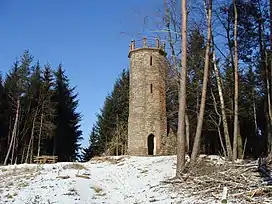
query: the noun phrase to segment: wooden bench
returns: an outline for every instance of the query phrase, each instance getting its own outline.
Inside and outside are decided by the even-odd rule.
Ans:
[[[58,156],[51,156],[47,155],[44,155],[40,156],[34,156],[33,160],[35,164],[36,163],[42,164],[49,163],[56,163],[58,159]]]

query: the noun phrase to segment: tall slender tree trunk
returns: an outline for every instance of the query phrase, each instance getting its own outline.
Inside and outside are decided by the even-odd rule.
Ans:
[[[31,146],[34,140],[34,136],[35,124],[38,111],[38,108],[37,108],[34,115],[32,126],[30,141],[29,142],[27,151],[25,163],[27,163],[29,157],[30,151]]]
[[[191,165],[194,165],[196,161],[200,147],[200,142],[202,130],[204,115],[205,111],[206,97],[207,87],[209,75],[209,61],[210,63],[209,56],[210,52],[211,36],[211,28],[212,8],[212,0],[209,0],[208,3],[208,17],[207,21],[208,25],[207,38],[206,46],[205,57],[204,72],[202,89],[201,102],[200,107],[199,114],[196,131],[194,142],[191,159]]]
[[[253,106],[254,121],[255,133],[255,137],[259,136],[258,135],[258,129],[257,118],[256,109],[256,105],[254,101]]]
[[[271,98],[270,90],[271,88],[269,78],[269,72],[268,68],[270,67],[271,70],[272,63],[267,60],[269,60],[267,55],[267,51],[265,51],[265,76],[266,80],[267,104],[268,113],[267,122],[267,129],[268,147],[268,153],[272,154],[272,135],[271,131],[272,127],[272,115]]]
[[[231,144],[228,127],[227,119],[225,110],[225,106],[223,94],[222,85],[219,70],[217,67],[216,61],[216,57],[214,47],[212,52],[213,59],[214,69],[216,77],[217,84],[219,96],[221,109],[222,119],[224,134],[226,146],[228,160],[231,160],[232,158],[232,149]],[[214,42],[213,43],[214,45]]]
[[[233,142],[233,160],[236,160],[237,158],[237,153],[238,127],[238,88],[238,54],[237,35],[237,26],[238,14],[236,4],[236,0],[233,0],[234,10],[235,19],[234,24],[234,81],[235,85],[234,92],[234,123]]]
[[[187,9],[186,0],[181,0],[182,20],[182,28],[181,32],[182,38],[182,47],[181,72],[180,84],[179,97],[179,104],[178,123],[177,144],[177,161],[176,176],[179,178],[185,165],[185,121],[184,121],[186,109],[186,94],[187,62]]]
[[[15,141],[16,132],[17,128],[19,115],[20,104],[20,100],[18,97],[17,102],[17,104],[16,113],[14,125],[12,133],[11,141],[9,147],[7,154],[5,158],[4,165],[6,165],[8,160],[9,156],[12,146]]]
[[[217,114],[219,118],[218,120],[219,120],[217,124],[216,123],[217,129],[217,130],[220,142],[223,152],[225,158],[227,158],[228,157],[223,143],[221,132],[220,128],[222,120],[222,118],[219,112],[217,107],[217,103],[214,95],[212,90],[211,88],[211,92],[214,103],[214,107],[215,111]],[[213,51],[214,53],[214,50]],[[230,149],[231,151],[231,148]]]
[[[190,148],[190,125],[189,118],[187,113],[185,113],[185,119],[186,133],[186,151],[189,152]]]
[[[42,106],[42,110],[40,122],[39,132],[38,141],[38,149],[37,156],[40,156],[41,142],[41,136],[43,123],[43,119],[44,115],[43,111],[43,107]]]
[[[16,145],[16,138],[17,134],[15,132],[15,137],[13,139],[13,146],[11,156],[11,164],[13,164],[14,160],[15,149]]]
[[[8,139],[8,144],[10,144],[12,136],[12,126],[11,128],[12,124],[12,118],[10,115],[9,120],[9,126]]]
[[[242,159],[243,155],[243,148],[244,150],[243,146],[243,143],[240,131],[240,124],[238,119],[237,135],[237,148],[238,158],[241,159]]]
[[[31,143],[31,147],[30,158],[30,163],[34,162],[33,161],[33,157],[34,147],[34,136]]]
[[[21,164],[23,163],[26,149],[26,142],[24,142],[23,151],[22,153]]]
[[[266,57],[266,63],[265,67],[266,77],[267,95],[268,117],[268,132],[267,130],[268,138],[268,151],[271,155],[272,153],[272,106],[271,102],[272,98],[272,92],[271,88],[272,80],[272,63],[271,58],[269,62],[268,63],[267,54]],[[270,0],[270,51],[272,51],[272,0]],[[269,70],[270,72],[270,77],[269,74]]]

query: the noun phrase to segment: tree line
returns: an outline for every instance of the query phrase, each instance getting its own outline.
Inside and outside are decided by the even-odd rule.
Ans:
[[[58,161],[74,161],[80,159],[80,145],[79,143],[82,139],[82,133],[80,129],[81,114],[76,111],[78,105],[77,94],[75,93],[75,87],[70,88],[69,80],[61,64],[60,63],[54,72],[50,64],[41,65],[39,61],[34,62],[34,58],[27,49],[20,58],[14,62],[10,71],[7,74],[1,73],[0,78],[0,163],[6,164],[23,163],[31,163],[34,156],[47,155],[53,155],[58,156]]]

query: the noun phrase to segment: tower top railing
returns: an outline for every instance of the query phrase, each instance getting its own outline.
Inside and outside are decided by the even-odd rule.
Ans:
[[[141,40],[137,40],[139,41],[132,40],[130,44],[130,52],[137,49],[146,48],[152,48],[159,49],[163,51],[165,51],[165,45],[164,41],[162,44],[158,38],[154,39],[148,39],[145,37]]]

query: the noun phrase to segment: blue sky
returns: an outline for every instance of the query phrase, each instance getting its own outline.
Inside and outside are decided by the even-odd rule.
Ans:
[[[5,73],[10,69],[15,59],[21,55],[25,49],[29,49],[30,53],[43,64],[49,62],[55,69],[59,63],[63,63],[64,68],[69,78],[72,86],[77,86],[76,90],[79,94],[80,105],[78,109],[83,115],[82,127],[84,140],[82,146],[88,145],[88,136],[92,126],[96,120],[96,114],[103,105],[104,100],[106,96],[112,89],[113,85],[121,70],[128,67],[129,63],[127,55],[131,38],[137,39],[144,34],[147,28],[144,24],[144,17],[148,15],[153,16],[157,16],[157,10],[162,7],[163,1],[155,0],[119,0],[115,1],[109,0],[80,0],[76,1],[68,0],[0,0],[0,71]]]

